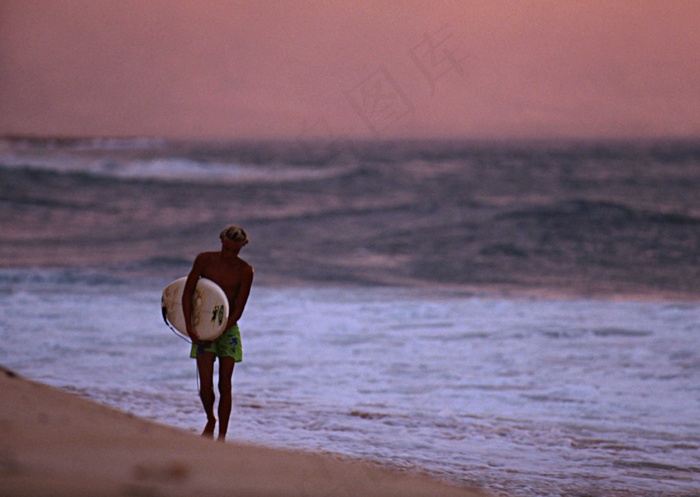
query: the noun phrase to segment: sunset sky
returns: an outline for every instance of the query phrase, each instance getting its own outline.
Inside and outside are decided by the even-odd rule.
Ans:
[[[699,137],[700,128],[700,2],[689,0],[556,0],[392,1],[386,0],[308,1],[60,0],[3,0],[0,4],[0,134],[146,136],[230,139],[253,138],[357,137],[378,138],[413,137],[500,138]]]

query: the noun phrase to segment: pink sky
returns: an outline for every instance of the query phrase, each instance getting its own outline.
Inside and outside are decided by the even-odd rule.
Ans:
[[[158,136],[196,138],[407,137],[498,138],[577,137],[699,137],[700,128],[700,3],[692,0],[621,0],[333,1],[255,1],[5,0],[0,5],[0,134]]]

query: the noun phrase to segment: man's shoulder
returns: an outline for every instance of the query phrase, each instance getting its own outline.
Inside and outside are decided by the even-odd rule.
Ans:
[[[201,252],[196,256],[195,260],[194,265],[201,268],[205,266],[209,266],[217,261],[217,252]]]
[[[212,251],[210,252],[202,252],[197,255],[196,259],[200,259],[205,260],[211,259],[215,257],[220,253]]]
[[[242,275],[246,275],[252,277],[253,273],[254,273],[253,266],[244,260],[239,257],[237,259],[234,267],[236,272]]]

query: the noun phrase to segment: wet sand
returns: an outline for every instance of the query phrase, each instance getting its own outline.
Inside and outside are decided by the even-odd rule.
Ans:
[[[477,497],[487,495],[476,490],[451,486],[422,476],[397,473],[372,464],[337,459],[331,456],[266,448],[229,442],[221,444],[183,431],[149,422],[44,385],[24,379],[0,367],[0,496],[209,496],[292,496],[452,496]]]

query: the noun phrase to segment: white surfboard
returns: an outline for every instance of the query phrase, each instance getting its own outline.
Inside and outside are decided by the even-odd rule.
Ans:
[[[205,278],[200,278],[193,294],[193,305],[191,315],[192,325],[202,340],[213,340],[220,336],[225,329],[229,314],[229,303],[224,291],[214,282]],[[162,294],[162,312],[164,320],[184,336],[188,338],[182,306],[182,298],[187,277],[183,277],[174,281],[165,287]]]

